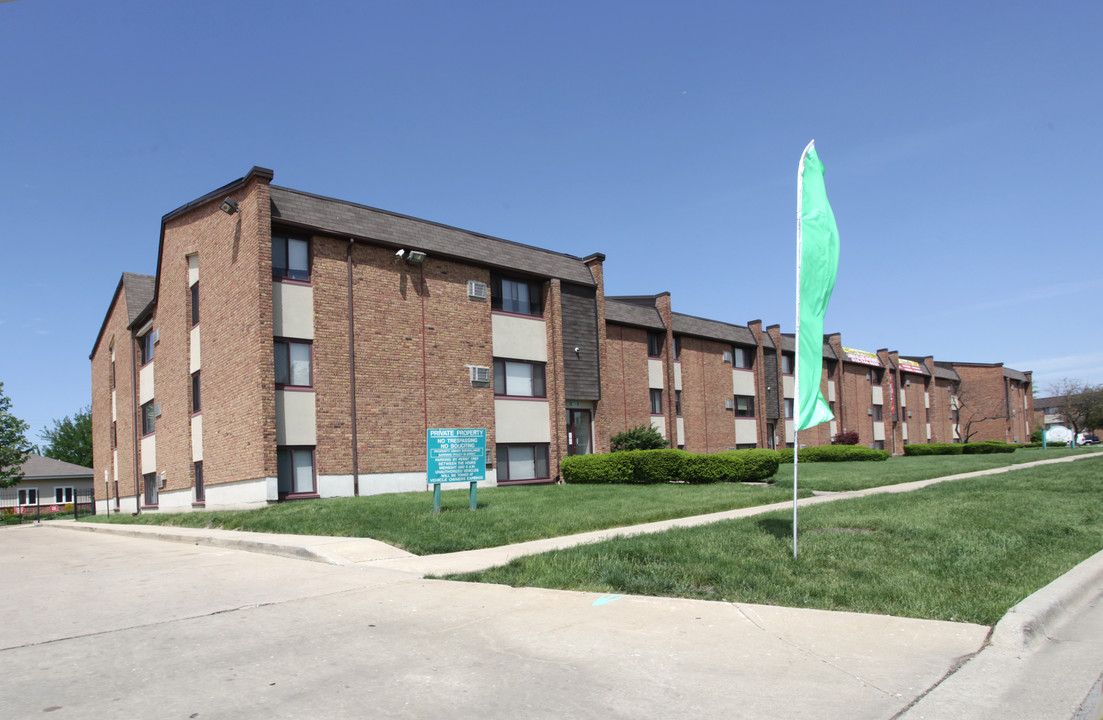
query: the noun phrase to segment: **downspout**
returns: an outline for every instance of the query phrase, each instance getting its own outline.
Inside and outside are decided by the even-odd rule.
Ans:
[[[353,265],[352,255],[354,244],[354,239],[350,237],[347,254],[348,294],[348,316],[350,391],[351,401],[350,405],[352,440],[352,472],[354,487],[354,496],[358,497],[360,493],[359,487],[358,458],[358,434],[357,419],[355,351],[354,326]]]
[[[137,399],[138,395],[137,364],[135,360],[136,340],[136,334],[133,329],[131,333],[132,339],[130,355],[131,359],[132,391],[132,412],[134,469],[135,487],[136,515],[141,513],[139,481],[140,476],[139,451],[139,423]]]

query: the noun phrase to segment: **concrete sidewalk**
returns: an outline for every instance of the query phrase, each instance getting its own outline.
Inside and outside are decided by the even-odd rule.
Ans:
[[[732,603],[704,603],[708,606],[730,607],[772,635],[782,627],[788,642],[804,646],[801,633],[814,627],[835,627],[831,648],[838,655],[846,637],[853,637],[864,670],[854,676],[862,682],[878,685],[863,675],[868,668],[913,663],[919,675],[909,676],[907,667],[884,667],[896,679],[887,683],[903,701],[885,717],[970,719],[975,718],[1070,718],[1096,720],[1103,718],[1099,679],[1103,673],[1103,555],[1102,551],[1014,607],[991,632],[982,626]],[[793,507],[789,502],[484,549],[433,556],[416,556],[372,539],[320,537],[148,526],[117,526],[56,521],[48,525],[86,531],[162,539],[299,558],[412,578],[480,570],[506,563],[512,558],[624,536],[656,532],[749,516]],[[885,493],[907,492],[943,482],[1098,456],[1094,453],[852,492],[825,494],[797,501],[802,506]],[[891,640],[892,635],[907,635],[906,645],[932,643],[913,656]],[[661,606],[681,601],[661,598],[629,598],[630,605]],[[440,583],[442,593],[466,593],[464,584]],[[878,642],[866,642],[886,632],[883,653],[875,658]],[[788,675],[786,683],[799,682]]]

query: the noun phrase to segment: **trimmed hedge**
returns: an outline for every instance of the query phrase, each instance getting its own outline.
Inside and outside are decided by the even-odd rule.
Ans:
[[[827,446],[815,446],[802,448],[799,453],[799,462],[844,462],[867,461],[885,461],[892,455],[889,451],[873,449],[856,445],[829,445]],[[777,451],[780,463],[793,463],[793,448],[785,448]]]
[[[904,450],[905,456],[953,455],[958,455],[963,454],[965,445],[958,443],[929,443],[925,444],[911,444],[904,446]]]
[[[980,454],[1003,453],[1013,453],[1017,447],[1006,442],[990,441],[985,442],[971,443],[964,444],[963,449],[963,454]]]
[[[776,473],[778,465],[777,452],[759,449],[730,451],[710,455],[698,454],[672,449],[626,451],[606,454],[571,456],[561,462],[561,471],[564,482],[576,484],[591,483],[616,484],[650,484],[674,482],[702,483],[756,481],[771,477]]]

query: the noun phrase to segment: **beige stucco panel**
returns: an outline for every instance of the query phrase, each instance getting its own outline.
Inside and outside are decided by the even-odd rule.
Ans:
[[[885,426],[884,422],[873,422],[874,438],[875,441],[881,441],[885,440]]]
[[[684,419],[680,417],[676,419],[677,445],[684,445]]]
[[[202,427],[202,415],[195,415],[191,421],[191,430],[192,462],[198,462],[203,460]]]
[[[190,349],[189,364],[190,372],[194,373],[200,370],[201,366],[200,339],[200,326],[191,327],[190,334]]]
[[[681,362],[674,363],[674,378],[675,390],[682,390],[682,375]]]
[[[659,416],[652,416],[651,421],[651,425],[659,432],[662,437],[667,438],[665,417]]]
[[[753,443],[757,443],[757,429],[756,420],[752,418],[735,418],[735,440],[737,444]]]
[[[542,318],[534,318],[497,314],[492,314],[492,344],[494,357],[543,362],[548,362],[546,324]]]
[[[141,471],[142,475],[157,471],[156,445],[156,438],[154,434],[141,439],[140,443],[141,455]]]
[[[273,335],[279,337],[313,340],[314,336],[313,317],[314,310],[313,301],[313,286],[290,283],[273,282]]]
[[[827,387],[827,401],[836,401],[836,387],[834,382],[829,381]]]
[[[316,422],[315,393],[311,391],[293,391],[277,390],[276,395],[276,445],[300,445],[309,446],[316,445]]]
[[[541,401],[497,399],[495,403],[495,433],[496,443],[543,443],[551,441],[551,433],[548,401]]]
[[[733,390],[733,394],[737,395],[754,397],[756,395],[755,388],[755,379],[753,371],[737,369],[732,369]]]
[[[654,389],[660,389],[664,388],[663,377],[663,363],[661,359],[656,359],[648,358],[648,376],[649,388]]]
[[[795,397],[795,377],[791,375],[785,375],[783,378],[783,390],[785,398],[791,398]]]
[[[151,361],[140,369],[139,374],[139,404],[143,404],[155,398],[154,372],[155,362]]]
[[[883,399],[884,396],[882,387],[878,386],[874,386],[871,390],[871,399],[873,404],[884,404]]]

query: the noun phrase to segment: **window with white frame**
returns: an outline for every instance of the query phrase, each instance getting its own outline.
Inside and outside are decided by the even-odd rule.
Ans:
[[[312,387],[312,347],[310,342],[276,339],[274,345],[275,380],[277,387]]]
[[[74,502],[74,487],[59,487],[54,487],[54,502],[57,504],[65,504]]]
[[[495,359],[493,363],[495,395],[521,397],[546,397],[545,363],[499,359]]]
[[[22,488],[18,490],[18,501],[19,505],[37,505],[38,501],[38,490],[35,488]]]
[[[498,444],[496,449],[497,457],[497,478],[499,482],[508,481],[549,479],[548,444]]]

